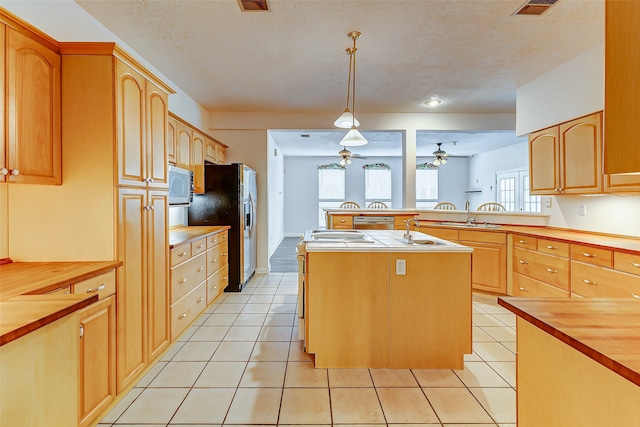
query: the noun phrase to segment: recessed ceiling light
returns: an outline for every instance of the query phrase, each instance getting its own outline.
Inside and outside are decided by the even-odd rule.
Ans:
[[[442,102],[443,101],[439,99],[434,97],[425,102],[425,105],[432,107],[440,105]]]

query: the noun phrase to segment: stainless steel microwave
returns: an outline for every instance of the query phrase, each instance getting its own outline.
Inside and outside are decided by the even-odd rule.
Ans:
[[[169,166],[169,193],[168,197],[169,205],[176,206],[189,206],[193,198],[193,172],[189,170],[180,168],[173,166]]]

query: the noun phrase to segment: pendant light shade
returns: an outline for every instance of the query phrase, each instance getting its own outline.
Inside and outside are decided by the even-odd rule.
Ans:
[[[347,107],[342,114],[334,123],[335,127],[348,129],[355,125],[355,127],[359,127],[359,122],[353,115]]]
[[[367,144],[368,142],[361,133],[357,130],[355,126],[352,126],[351,128],[345,136],[340,142],[340,145],[345,146],[362,146]]]

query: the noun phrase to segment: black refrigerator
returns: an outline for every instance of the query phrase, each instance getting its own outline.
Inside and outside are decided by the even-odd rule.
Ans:
[[[205,165],[204,194],[194,194],[193,199],[188,209],[188,225],[230,225],[228,244],[229,282],[224,292],[240,292],[255,273],[257,260],[256,228],[257,196],[256,171],[245,165],[238,163],[227,165]]]

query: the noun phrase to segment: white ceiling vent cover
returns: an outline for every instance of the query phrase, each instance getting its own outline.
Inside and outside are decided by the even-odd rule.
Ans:
[[[560,0],[529,0],[519,7],[512,15],[539,16],[546,12],[550,8]]]

